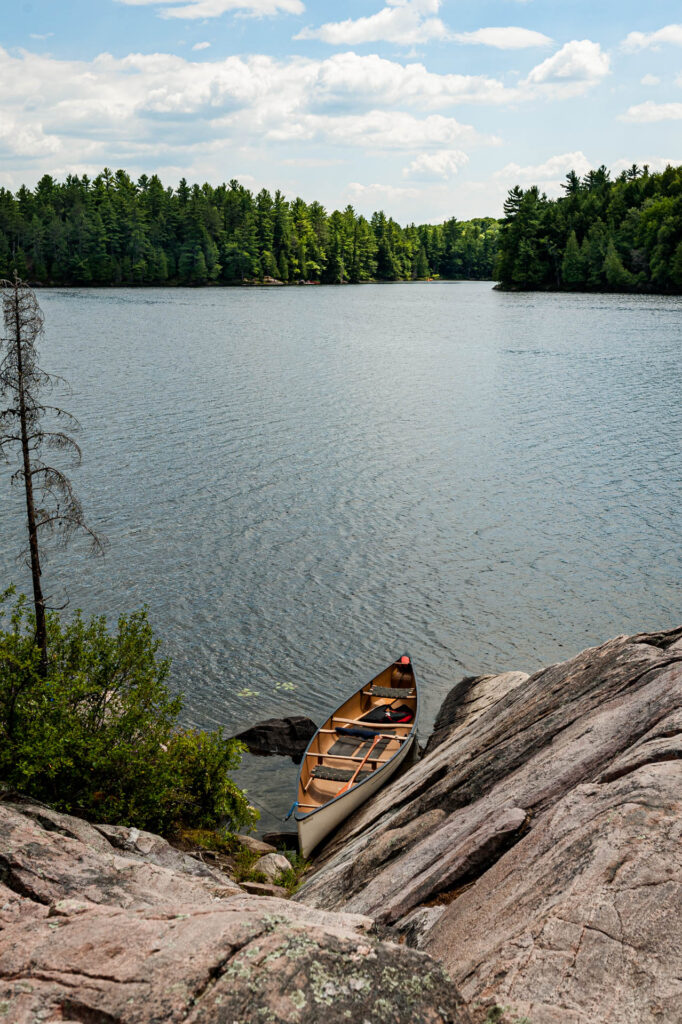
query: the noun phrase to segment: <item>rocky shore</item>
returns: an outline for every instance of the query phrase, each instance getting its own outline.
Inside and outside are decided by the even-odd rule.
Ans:
[[[248,894],[215,864],[205,863],[146,833],[87,822],[9,797],[0,802],[0,1022],[98,1024],[309,1022],[375,1024],[505,1021],[544,1024],[673,1024],[682,1021],[682,628],[661,633],[623,636],[532,675],[512,672],[463,680],[447,695],[422,759],[348,820],[320,853],[304,885],[292,899]]]

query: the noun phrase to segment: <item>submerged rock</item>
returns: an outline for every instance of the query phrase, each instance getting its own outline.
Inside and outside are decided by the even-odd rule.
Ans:
[[[310,740],[317,730],[317,726],[308,718],[301,716],[292,716],[281,719],[270,719],[258,723],[233,737],[244,743],[252,754],[269,755],[277,754],[291,757],[294,762],[299,763]]]
[[[595,1024],[681,1021],[679,979],[682,975],[682,861],[679,856],[682,774],[682,628],[663,633],[622,636],[534,674],[510,673],[462,681],[447,699],[424,757],[346,822],[318,858],[318,868],[294,898],[306,905],[365,913],[443,961],[471,1005],[510,1005],[516,1018],[527,1015],[533,1024]]]

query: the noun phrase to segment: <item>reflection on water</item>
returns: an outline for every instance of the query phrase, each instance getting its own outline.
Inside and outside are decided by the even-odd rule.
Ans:
[[[680,615],[680,298],[501,294],[483,282],[343,288],[248,290],[56,290],[38,294],[48,323],[42,362],[71,381],[74,393],[65,403],[83,422],[84,465],[73,477],[91,520],[111,541],[105,562],[88,560],[77,547],[53,558],[46,574],[48,592],[68,591],[72,606],[113,617],[145,603],[173,661],[173,685],[186,693],[185,722],[237,731],[259,718],[299,713],[320,721],[349,692],[404,650],[411,652],[424,689],[424,733],[450,685],[465,673],[519,668],[531,671],[616,633],[676,625]],[[296,768],[283,758],[249,758],[240,775],[257,801],[281,815],[292,801]],[[0,485],[0,587],[12,578],[27,589],[29,580],[13,559],[23,530],[19,492],[8,495],[4,473]]]

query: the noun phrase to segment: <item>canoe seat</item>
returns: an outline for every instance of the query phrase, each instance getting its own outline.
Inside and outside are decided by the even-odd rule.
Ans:
[[[369,692],[371,696],[401,698],[407,698],[414,695],[414,688],[396,688],[390,687],[372,686]]]
[[[356,773],[352,770],[329,767],[325,765],[315,765],[312,771],[312,776],[317,779],[321,779],[330,781],[343,782],[349,781]],[[373,773],[370,771],[363,771],[356,777],[356,781],[360,781]]]

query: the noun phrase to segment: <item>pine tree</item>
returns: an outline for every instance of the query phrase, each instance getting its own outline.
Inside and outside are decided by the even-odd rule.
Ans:
[[[580,247],[578,243],[575,231],[573,229],[568,236],[561,267],[561,277],[564,285],[570,287],[584,285],[586,277],[584,262]]]
[[[77,420],[63,409],[45,403],[43,396],[56,386],[58,379],[42,370],[38,364],[36,345],[43,332],[44,319],[34,292],[15,275],[14,281],[0,281],[5,332],[0,349],[0,398],[10,403],[0,411],[0,456],[13,449],[18,451],[20,464],[12,479],[23,483],[25,495],[29,543],[28,550],[32,579],[36,628],[36,644],[41,652],[40,668],[43,675],[47,673],[47,644],[46,603],[42,586],[42,573],[39,540],[41,534],[58,535],[65,543],[75,532],[82,531],[89,536],[94,551],[102,552],[103,542],[85,523],[81,504],[74,492],[70,481],[61,470],[43,461],[45,449],[50,448],[67,452],[80,462],[81,451],[74,438],[56,427],[44,429],[45,418],[68,423],[73,431],[79,427]]]
[[[632,288],[634,282],[634,277],[624,266],[614,244],[613,238],[609,238],[607,249],[603,265],[603,273],[609,286],[617,290]]]

